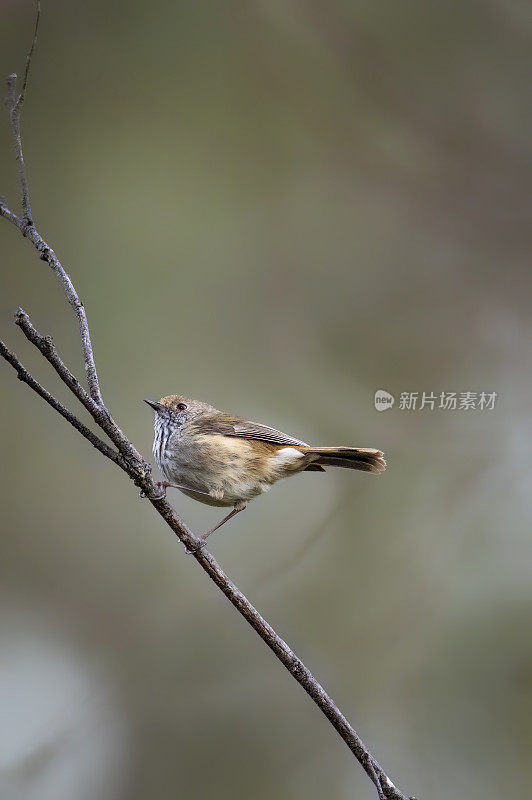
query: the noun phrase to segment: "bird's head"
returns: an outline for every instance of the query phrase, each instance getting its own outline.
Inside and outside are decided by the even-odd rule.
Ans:
[[[187,422],[205,414],[215,412],[214,408],[208,404],[179,395],[169,395],[161,398],[158,402],[146,399],[145,402],[155,411],[155,420],[168,425],[180,426]]]

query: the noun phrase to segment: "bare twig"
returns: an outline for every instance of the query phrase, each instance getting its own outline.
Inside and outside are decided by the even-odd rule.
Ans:
[[[37,0],[37,5],[35,23],[33,38],[26,59],[26,63],[25,70],[21,92],[17,101],[16,110],[19,111],[24,99],[27,86],[28,78],[33,52],[36,44],[39,25],[41,12],[40,0]]]
[[[130,442],[112,418],[105,406],[96,403],[66,366],[59,356],[51,337],[40,334],[33,325],[29,317],[20,307],[15,313],[15,321],[30,342],[36,346],[53,367],[61,379],[90,413],[94,420],[104,431],[118,448],[125,458],[130,458],[135,462],[142,461],[144,469],[149,471],[149,466]]]
[[[112,418],[104,403],[100,389],[85,310],[69,276],[52,250],[34,226],[30,206],[28,182],[23,154],[20,130],[20,115],[24,100],[40,15],[40,5],[38,1],[34,37],[27,57],[22,89],[17,98],[17,75],[9,75],[7,97],[18,166],[23,216],[19,217],[0,200],[0,215],[17,227],[31,242],[42,260],[46,261],[60,280],[69,303],[76,313],[85,363],[88,393],[62,361],[50,337],[44,336],[37,331],[26,313],[19,309],[15,316],[16,322],[30,342],[37,347],[75,397],[86,409],[100,428],[118,448],[118,453],[98,437],[36,381],[4,343],[0,341],[0,355],[15,369],[20,380],[24,382],[85,437],[94,447],[124,470],[147,497],[156,510],[213,581],[272,651],[325,715],[362,766],[377,789],[379,800],[407,800],[404,794],[396,788],[350,724],[310,671],[226,575],[211,554],[204,549],[197,549],[200,541],[180,519],[165,498],[158,497],[150,467]]]
[[[26,167],[23,155],[21,140],[20,119],[20,111],[23,100],[22,93],[17,98],[17,75],[14,73],[7,77],[7,97],[6,97],[13,136],[21,190],[21,202],[25,224],[32,225],[32,215],[29,194]]]
[[[21,138],[20,116],[27,86],[29,71],[36,42],[40,18],[40,0],[37,0],[37,7],[34,33],[31,45],[27,55],[24,77],[21,91],[17,98],[17,75],[13,73],[7,78],[7,99],[9,114],[15,146],[15,150],[19,173],[19,180],[21,187],[21,201],[24,218],[27,225],[32,225],[32,217],[26,168],[23,154]]]
[[[121,465],[121,456],[100,439],[71,412],[65,407],[55,398],[39,383],[35,379],[12,352],[7,347],[4,342],[0,339],[0,356],[6,360],[16,370],[19,380],[27,384],[31,388],[78,431],[97,449],[104,455],[110,459],[115,463]]]
[[[28,315],[20,307],[15,313],[15,322],[21,329],[29,341],[36,346],[41,353],[49,362],[63,381],[77,398],[93,416],[97,415],[97,411],[100,407],[95,403],[79,382],[66,366],[59,356],[51,337],[41,335],[33,325]],[[101,424],[99,417],[96,421]]]
[[[24,221],[20,218],[6,206],[4,198],[0,198],[0,215],[16,226],[23,232],[25,226]]]
[[[0,214],[18,227],[22,234],[29,239],[40,255],[41,260],[46,261],[54,272],[62,285],[70,305],[73,309],[77,317],[85,365],[85,368],[90,395],[97,404],[103,406],[102,398],[94,358],[91,339],[84,307],[68,274],[63,267],[56,255],[35,227],[32,220],[28,221],[26,215],[26,211],[23,206],[24,218],[17,217],[5,204],[0,203]],[[10,76],[16,82],[16,76]]]
[[[14,219],[0,209],[0,213],[18,226],[24,235],[31,239],[35,247],[40,251],[42,259],[48,262],[62,284],[69,302],[77,316],[85,363],[89,391],[92,397],[99,405],[103,404],[85,310],[75,290],[71,280],[54,253],[34,228],[27,175],[22,144],[20,119],[28,82],[28,77],[36,41],[40,18],[40,0],[37,0],[37,7],[34,34],[27,56],[21,92],[17,95],[17,76],[14,72],[7,78],[7,103],[13,136],[21,190],[21,203],[24,219]]]

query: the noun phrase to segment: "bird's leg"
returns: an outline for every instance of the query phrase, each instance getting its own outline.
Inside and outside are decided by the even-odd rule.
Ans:
[[[175,488],[187,491],[189,491],[208,496],[210,496],[209,492],[204,492],[174,483],[166,481],[159,481],[154,484],[160,492],[159,494],[150,497],[147,495],[141,492],[141,497],[149,497],[149,499],[158,500],[166,498],[166,492],[167,488]]]
[[[217,530],[234,516],[245,509],[247,504],[245,501],[237,501],[237,502],[231,512],[227,515],[214,527],[206,533],[199,537],[204,541],[213,533]]]
[[[200,544],[193,550],[187,551],[190,553],[196,552],[204,546],[207,538],[237,514],[245,509],[247,505],[247,502],[241,500],[236,502],[232,511],[228,514],[214,527],[200,537]]]

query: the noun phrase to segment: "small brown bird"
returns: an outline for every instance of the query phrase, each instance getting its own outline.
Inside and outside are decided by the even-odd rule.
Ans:
[[[312,447],[271,427],[222,412],[208,404],[178,395],[169,395],[156,402],[149,400],[144,401],[155,410],[153,453],[158,466],[168,480],[158,484],[164,495],[168,487],[178,488],[186,495],[209,505],[223,507],[233,506],[233,510],[201,538],[205,541],[207,537],[244,508],[250,500],[268,490],[279,479],[305,471],[324,471],[325,466],[336,466],[380,474],[386,467],[382,452],[378,449],[346,447]]]

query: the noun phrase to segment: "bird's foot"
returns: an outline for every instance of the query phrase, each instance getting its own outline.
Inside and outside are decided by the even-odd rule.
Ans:
[[[155,494],[150,494],[145,491],[141,489],[140,494],[140,498],[146,498],[152,500],[163,500],[166,496],[166,489],[173,484],[165,482],[158,481],[160,482],[155,482],[155,486],[157,491]]]
[[[202,538],[200,538],[197,544],[191,548],[186,548],[186,551],[185,551],[187,555],[194,555],[206,547],[206,541]]]

